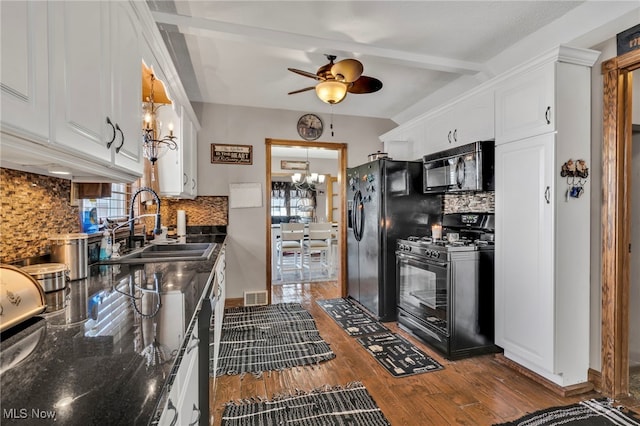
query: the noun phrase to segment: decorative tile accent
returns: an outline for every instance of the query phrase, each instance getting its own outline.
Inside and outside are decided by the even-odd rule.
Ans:
[[[495,194],[492,190],[486,192],[450,193],[444,195],[444,213],[447,214],[453,213],[476,212],[495,213]]]
[[[177,222],[177,210],[185,210],[186,220],[187,226],[204,225],[228,225],[228,197],[224,196],[200,196],[193,200],[166,198],[162,199],[161,210],[162,218],[164,223],[170,226],[176,226]]]
[[[0,226],[0,242],[1,246],[0,261],[4,263],[10,263],[25,258],[45,255],[49,253],[48,236],[52,234],[80,232],[81,228],[78,208],[70,205],[71,181],[62,179],[2,168],[0,168],[0,195],[1,199]]]
[[[52,234],[81,232],[82,227],[78,207],[70,206],[71,188],[72,181],[9,169],[0,168],[0,194],[2,206],[0,213],[0,263],[11,263],[32,257],[49,255],[48,235]],[[228,225],[228,197],[202,196],[192,200],[184,200],[168,198],[162,198],[161,211],[163,224],[175,227],[177,220],[177,210],[186,210],[187,226],[202,225]],[[147,220],[147,229],[152,229],[154,225],[152,217]],[[148,212],[155,213],[155,206],[151,206]]]

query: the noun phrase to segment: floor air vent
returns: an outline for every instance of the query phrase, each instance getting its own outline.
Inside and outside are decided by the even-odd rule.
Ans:
[[[268,300],[268,296],[267,291],[250,291],[248,292],[244,292],[244,306],[248,306],[267,305]]]

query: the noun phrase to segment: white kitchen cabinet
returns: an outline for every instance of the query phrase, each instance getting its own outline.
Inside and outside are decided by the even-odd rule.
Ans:
[[[495,136],[494,94],[493,89],[488,89],[472,95],[456,104],[454,108],[454,121],[453,140],[452,144],[462,145],[480,141],[493,140]]]
[[[496,136],[496,142],[501,143],[515,140],[555,130],[555,76],[556,62],[550,62],[542,65],[523,74],[510,79],[496,89],[496,113],[497,117]]]
[[[50,40],[53,132],[52,139],[55,144],[85,155],[107,164],[111,162],[111,150],[106,146],[109,141],[118,137],[115,127],[107,124],[105,114],[109,107],[108,91],[109,75],[109,19],[108,4],[103,2],[82,2],[63,1],[51,3],[49,24],[52,36]]]
[[[496,282],[496,309],[495,313],[496,333],[495,342],[507,351],[538,365],[549,371],[553,371],[554,355],[554,284],[553,261],[554,257],[553,232],[555,203],[551,192],[554,187],[554,134],[548,134],[532,139],[527,139],[497,146],[495,154],[496,206],[495,278]]]
[[[451,148],[454,141],[455,124],[454,123],[454,106],[447,106],[428,118],[426,122],[426,146],[423,155],[432,153]]]
[[[179,367],[173,379],[165,407],[160,417],[158,425],[182,425],[197,424],[200,416],[198,405],[199,404],[198,395],[199,376],[198,373],[198,348],[199,340],[197,331],[198,329],[198,322],[196,318],[192,334],[184,349],[178,356],[181,356]]]
[[[185,112],[184,107],[182,110],[182,130],[185,141],[185,151],[184,155],[185,165],[183,172],[186,177],[183,182],[184,186],[184,190],[188,198],[195,198],[197,195],[197,187],[198,183],[197,178],[197,132],[194,124]]]
[[[589,365],[590,207],[590,177],[584,183],[584,192],[580,198],[567,197],[572,184],[560,175],[562,165],[569,160],[583,159],[590,166],[590,96],[591,72],[590,67],[598,56],[597,52],[559,47],[554,56],[543,57],[544,61],[504,81],[505,86],[496,87],[496,129],[503,130],[496,134],[495,171],[495,237],[495,342],[503,348],[506,357],[561,387],[566,387],[586,383]],[[553,94],[541,94],[545,89],[540,81],[553,80]],[[543,111],[550,105],[549,125]],[[524,91],[525,80],[533,89]],[[515,90],[514,82],[521,82],[520,90]],[[534,107],[544,105],[542,114]],[[532,120],[523,119],[527,110]],[[553,103],[543,105],[546,99],[553,99]],[[534,99],[515,99],[528,96]]]
[[[51,140],[57,147],[91,160],[127,171],[136,176],[141,176],[143,167],[140,148],[141,104],[140,56],[139,35],[134,17],[127,2],[89,2],[61,1],[51,3],[49,19],[51,37],[50,41],[52,130]]]
[[[427,143],[427,154],[478,141],[492,140],[494,136],[494,101],[493,90],[487,89],[459,100],[429,118],[426,125]]]
[[[142,146],[141,77],[141,37],[134,13],[126,1],[110,2],[111,14],[110,26],[111,32],[111,62],[112,84],[111,91],[112,95],[110,113],[117,122],[122,132],[122,139],[119,144],[111,147],[112,153],[112,162],[114,166],[138,175],[142,174],[144,165],[142,155]]]
[[[561,129],[561,122],[573,114],[570,108],[578,108],[578,114],[582,114],[585,109],[590,109],[590,97],[584,105],[577,103],[573,95],[573,91],[584,92],[584,74],[593,64],[599,55],[597,51],[560,46],[542,57],[537,63],[528,65],[524,71],[516,73],[497,84],[495,95],[495,136],[496,144],[503,143]]]
[[[47,2],[0,2],[0,33],[2,56],[0,77],[1,103],[1,111],[0,120],[2,132],[44,144],[49,142],[49,88],[47,28]]]
[[[174,123],[174,131],[178,136],[176,140],[177,150],[168,150],[158,160],[158,169],[161,196],[194,199],[197,193],[196,187],[195,164],[195,154],[193,135],[193,123],[187,115],[183,113],[183,108],[177,106],[175,110],[170,104],[158,108],[158,116],[165,129],[168,122]]]

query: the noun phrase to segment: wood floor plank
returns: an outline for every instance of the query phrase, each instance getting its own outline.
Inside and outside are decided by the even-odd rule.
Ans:
[[[269,398],[299,389],[305,391],[328,385],[345,385],[353,380],[362,382],[393,426],[452,425],[466,425],[481,426],[510,421],[536,410],[573,403],[581,400],[599,396],[596,392],[564,399],[534,381],[495,361],[494,355],[486,355],[455,361],[448,360],[403,330],[394,322],[385,324],[391,331],[400,334],[444,366],[443,370],[399,378],[391,376],[373,357],[318,306],[315,300],[337,298],[340,293],[336,282],[281,285],[273,287],[273,303],[298,302],[313,315],[321,335],[336,355],[335,359],[315,365],[265,373],[258,379],[251,375],[218,377],[216,389],[211,392],[212,425],[219,425],[225,402],[258,396]],[[621,402],[640,413],[640,400],[626,399]]]

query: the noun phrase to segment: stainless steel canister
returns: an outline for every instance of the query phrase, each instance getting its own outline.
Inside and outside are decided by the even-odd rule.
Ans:
[[[50,235],[49,239],[51,243],[51,261],[66,264],[69,270],[69,277],[70,281],[87,278],[88,272],[88,234],[84,233],[71,233],[65,234]]]
[[[22,267],[22,270],[28,273],[38,281],[42,287],[45,293],[54,292],[66,288],[67,284],[68,268],[66,264],[62,263],[46,263],[42,264],[36,264]]]

